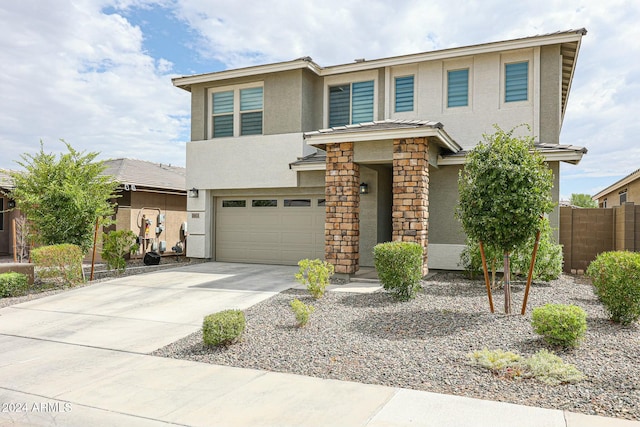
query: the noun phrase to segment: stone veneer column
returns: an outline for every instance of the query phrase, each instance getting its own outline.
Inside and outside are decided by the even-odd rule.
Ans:
[[[335,266],[335,272],[342,274],[353,274],[359,269],[359,166],[353,162],[353,143],[340,143],[338,144],[328,144],[326,148],[327,155],[326,164],[326,199],[325,244],[325,260]]]
[[[398,139],[393,142],[394,151],[393,156],[393,176],[392,241],[418,242],[424,249],[423,264],[423,275],[428,273],[427,256],[428,230],[428,200],[429,180],[428,167],[429,163],[428,144],[426,138],[414,138],[412,139]]]

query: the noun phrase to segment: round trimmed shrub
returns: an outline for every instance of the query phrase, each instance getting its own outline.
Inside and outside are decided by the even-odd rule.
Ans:
[[[203,341],[206,346],[214,346],[227,345],[237,341],[245,331],[246,321],[244,313],[240,310],[226,310],[220,312],[211,314],[206,316],[203,321]]]
[[[385,290],[389,291],[393,296],[399,300],[405,301],[414,298],[421,286],[423,254],[423,248],[418,243],[412,242],[387,242],[379,244],[374,247],[374,263],[379,278]]]
[[[620,251],[602,253],[590,264],[587,270],[587,274],[592,280],[596,293],[610,315],[611,320],[624,324],[630,324],[640,319],[640,253]]]
[[[532,315],[532,325],[536,333],[543,336],[546,342],[553,345],[559,345],[565,347],[577,347],[583,338],[587,328],[586,317],[586,312],[581,308],[574,305],[552,304],[546,304],[545,306],[534,308]]]

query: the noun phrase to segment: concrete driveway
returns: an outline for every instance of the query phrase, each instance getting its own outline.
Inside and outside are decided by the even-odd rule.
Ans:
[[[200,329],[204,315],[230,308],[244,309],[296,284],[294,277],[298,267],[216,263],[204,263],[181,268],[140,275],[124,277],[99,283],[52,296],[5,308],[0,311],[0,334],[108,349],[142,353],[148,353]]]
[[[245,308],[296,284],[294,280],[295,267],[209,263],[142,275],[122,278],[9,307],[0,310],[0,426],[144,426],[221,426],[244,427],[267,426],[360,426],[365,427],[446,426],[504,427],[516,425],[525,427],[636,426],[640,423],[574,414],[567,412],[373,385],[214,365],[152,356],[145,354],[200,329],[203,315],[229,308]]]

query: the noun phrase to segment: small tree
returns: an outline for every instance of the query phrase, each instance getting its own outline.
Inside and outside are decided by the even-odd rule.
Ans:
[[[598,208],[598,202],[593,200],[589,194],[577,193],[572,193],[570,199],[570,205],[586,208]]]
[[[126,256],[137,251],[139,246],[136,241],[136,235],[130,230],[118,230],[103,234],[103,246],[101,254],[103,259],[105,260],[108,268],[117,270],[118,274],[124,272],[126,268]]]
[[[457,213],[465,232],[470,237],[504,253],[504,275],[505,313],[511,313],[510,270],[509,256],[511,252],[532,236],[540,226],[540,214],[550,212],[553,206],[550,191],[553,184],[552,173],[545,164],[542,155],[534,150],[533,137],[513,137],[515,128],[507,132],[495,125],[496,132],[491,135],[483,135],[485,142],[480,142],[467,156],[464,169],[460,172],[458,181],[460,197]]]
[[[108,200],[113,197],[117,184],[111,177],[101,175],[104,169],[102,162],[93,162],[98,153],[85,153],[74,150],[71,145],[63,141],[69,153],[60,154],[59,158],[52,154],[44,153],[42,140],[37,155],[22,154],[22,161],[16,161],[25,170],[11,172],[15,187],[11,194],[19,208],[30,222],[34,238],[41,244],[48,245],[67,243],[79,245],[85,254],[91,246],[93,237],[93,229],[97,218],[110,217],[113,213],[113,205]]]

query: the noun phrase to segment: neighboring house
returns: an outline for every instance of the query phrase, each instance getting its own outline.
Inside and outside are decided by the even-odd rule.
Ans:
[[[640,204],[640,168],[625,177],[604,189],[592,197],[592,199],[598,202],[598,206],[603,208],[619,206],[627,202],[632,202],[636,204]]]
[[[15,203],[10,196],[13,186],[13,182],[7,171],[0,170],[0,255],[9,255],[13,253],[13,241],[12,220],[19,216],[19,211],[12,209],[15,207]]]
[[[179,244],[183,252],[186,244],[186,217],[187,193],[185,183],[185,168],[139,160],[121,158],[104,161],[105,169],[104,174],[113,176],[120,184],[118,188],[119,197],[114,200],[117,205],[115,218],[116,224],[110,229],[131,229],[140,239],[139,255],[152,250],[164,254],[174,254],[172,248]]]
[[[113,200],[117,204],[114,225],[109,230],[131,229],[140,239],[140,248],[138,255],[153,250],[166,255],[174,254],[173,247],[180,246],[184,254],[186,243],[186,207],[187,193],[185,183],[185,168],[139,160],[119,158],[104,161],[105,169],[103,174],[113,176],[115,181],[119,182],[118,193],[119,197]],[[10,231],[10,220],[20,214],[15,210],[11,212],[0,213],[0,254],[12,254],[12,235]],[[13,207],[9,196],[13,185],[10,176],[0,171],[0,202],[0,211]]]
[[[309,58],[172,79],[174,85],[191,93],[191,142],[187,142],[187,187],[197,189],[197,197],[188,198],[189,245],[187,255],[221,261],[292,264],[303,258],[323,258],[335,265],[337,274],[353,274],[362,266],[373,266],[373,247],[380,242],[395,240],[416,241],[428,249],[423,268],[456,269],[466,239],[454,214],[458,200],[457,179],[467,152],[481,140],[483,133],[494,133],[493,123],[507,130],[524,123],[529,125],[554,175],[553,199],[558,202],[559,162],[579,163],[586,149],[558,143],[584,28],[513,40],[323,67]],[[558,227],[558,209],[551,214],[551,225]]]

